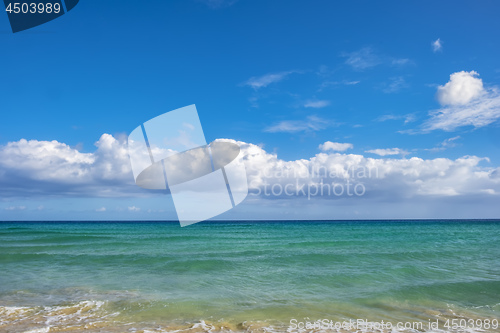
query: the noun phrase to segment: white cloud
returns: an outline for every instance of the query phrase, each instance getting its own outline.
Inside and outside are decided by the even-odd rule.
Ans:
[[[106,207],[103,207],[96,209],[96,212],[105,212],[106,211]]]
[[[304,107],[309,108],[322,108],[327,106],[330,105],[330,101],[326,100],[309,100],[304,103]]]
[[[405,150],[403,150],[399,148],[389,148],[385,149],[378,149],[368,150],[364,152],[375,154],[380,156],[399,155],[406,155],[409,153]]]
[[[267,86],[273,83],[276,83],[283,80],[284,79],[289,75],[295,72],[293,71],[284,71],[286,72],[272,73],[268,74],[258,77],[252,77],[245,82],[244,85],[247,85],[251,87],[256,90]]]
[[[341,143],[328,141],[324,143],[319,145],[319,149],[323,151],[327,151],[329,150],[336,151],[340,151],[340,152],[348,150],[353,148],[353,144],[349,143]]]
[[[134,206],[130,206],[129,205],[128,210],[132,212],[137,212],[141,210],[141,208]]]
[[[346,58],[345,63],[350,66],[355,70],[360,71],[373,67],[380,65],[393,66],[402,66],[414,64],[413,60],[406,58],[396,58],[389,56],[377,53],[370,47],[365,47],[357,51],[348,53],[342,53],[341,56]]]
[[[395,66],[400,66],[412,64],[414,63],[409,59],[407,58],[396,58],[391,61],[391,64]]]
[[[453,160],[445,158],[425,159],[414,157],[408,159],[404,158],[369,158],[362,155],[337,153],[320,153],[310,158],[287,161],[279,159],[277,155],[268,153],[262,148],[256,145],[228,140],[239,144],[244,154],[248,180],[253,193],[259,193],[263,199],[276,199],[275,195],[266,196],[263,191],[266,185],[269,190],[276,184],[282,188],[288,185],[292,192],[304,186],[332,183],[345,184],[348,180],[353,184],[362,184],[366,189],[365,198],[373,198],[378,201],[386,197],[389,201],[400,200],[406,200],[418,197],[445,197],[452,196],[497,195],[500,190],[500,168],[485,168],[478,165],[483,161],[488,162],[488,159],[472,156],[467,156]],[[404,152],[398,149],[398,154]]]
[[[432,42],[431,45],[432,43],[433,52],[437,52],[442,50],[442,43],[439,37],[438,39]]]
[[[441,146],[448,148],[449,147],[455,147],[456,145],[455,141],[461,138],[460,136],[454,136],[456,137],[449,138],[445,140],[441,143]]]
[[[281,132],[295,133],[300,132],[308,132],[317,131],[325,129],[333,123],[331,121],[312,115],[314,116],[310,116],[305,120],[290,120],[282,121],[272,126],[266,128],[264,131],[272,133]]]
[[[5,207],[4,210],[11,211],[13,211],[26,210],[26,206],[8,206],[10,207]]]
[[[404,88],[408,87],[408,85],[403,77],[400,76],[396,77],[391,77],[389,83],[385,84],[385,86],[382,90],[386,93],[395,93],[399,91]]]
[[[460,127],[467,126],[473,126],[477,128],[486,126],[494,122],[500,118],[500,92],[497,87],[485,88],[477,72],[473,71],[469,72],[464,71],[450,74],[450,81],[443,86],[438,86],[437,98],[440,103],[444,107],[430,112],[431,118],[423,124],[423,131],[426,132],[438,129],[448,131],[452,131]]]
[[[319,87],[318,92],[320,92],[329,87],[343,85],[349,86],[353,86],[358,84],[362,81],[346,80],[344,80],[340,81],[323,81]]]
[[[384,122],[384,121],[393,120],[397,120],[404,119],[404,124],[406,124],[415,121],[416,119],[415,115],[413,114],[396,115],[392,114],[385,114],[387,115],[383,115],[375,119],[375,121]]]
[[[343,53],[342,56],[347,58],[345,61],[346,64],[351,66],[354,70],[362,70],[379,65],[381,62],[380,58],[376,55],[374,53],[372,49],[368,47],[365,47],[357,51],[349,53]]]
[[[485,92],[483,85],[482,79],[478,78],[479,74],[474,71],[466,72],[468,71],[460,71],[462,72],[457,72],[450,75],[450,80],[443,86],[438,86],[437,97],[440,104],[444,106],[447,105],[464,105],[482,96]]]
[[[455,141],[461,138],[460,136],[456,136],[443,140],[440,144],[435,147],[430,149],[425,149],[434,152],[442,151],[448,149],[448,148],[452,148],[457,146],[457,144]]]

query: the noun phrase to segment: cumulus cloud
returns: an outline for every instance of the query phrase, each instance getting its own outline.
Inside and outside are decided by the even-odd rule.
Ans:
[[[409,153],[408,152],[399,148],[389,148],[385,149],[378,149],[368,150],[364,152],[375,154],[380,156],[399,155],[406,155]]]
[[[464,105],[470,102],[474,99],[476,99],[483,95],[485,91],[483,85],[482,79],[479,78],[479,74],[474,71],[466,72],[468,71],[460,71],[462,72],[457,72],[450,75],[450,80],[443,86],[438,86],[437,97],[440,104],[444,106],[447,105]]]
[[[137,195],[138,190],[133,181],[126,144],[107,134],[103,134],[95,144],[97,149],[92,153],[82,153],[66,144],[56,141],[21,140],[16,142],[11,142],[4,146],[0,146],[0,196],[59,194],[64,195],[89,196],[96,197]]]
[[[382,159],[371,158],[355,154],[329,153],[320,153],[310,158],[287,161],[279,159],[277,155],[266,152],[263,148],[256,145],[243,142],[237,142],[243,151],[249,185],[254,194],[259,193],[263,198],[274,199],[276,195],[266,196],[264,191],[265,187],[271,192],[274,187],[284,189],[288,186],[289,192],[300,195],[305,195],[298,190],[311,186],[319,186],[333,183],[339,185],[345,185],[349,181],[351,185],[362,184],[366,190],[364,198],[372,198],[396,200],[419,197],[483,195],[498,195],[500,188],[500,168],[491,168],[480,167],[481,161],[488,162],[488,159],[472,156],[467,156],[453,160],[445,158],[425,159],[414,157],[407,159],[386,158]],[[286,197],[285,193],[281,193],[281,197]]]
[[[319,149],[323,151],[327,151],[329,150],[334,151],[338,151],[342,152],[353,148],[353,144],[349,143],[341,143],[328,141],[324,143],[319,145]]]
[[[275,73],[270,73],[262,76],[256,77],[252,77],[243,84],[251,87],[256,90],[257,90],[261,88],[266,87],[271,84],[274,83],[281,81],[291,74],[295,72],[293,71],[287,71],[283,72]]]
[[[129,205],[128,210],[132,212],[137,212],[141,210],[141,208],[134,206],[130,206]]]
[[[96,212],[105,212],[106,211],[106,207],[103,207],[96,209]]]
[[[440,129],[447,131],[452,131],[460,127],[467,126],[472,126],[476,128],[487,126],[500,118],[500,91],[497,87],[485,88],[477,72],[473,71],[462,71],[450,74],[450,81],[443,86],[438,86],[437,98],[442,108],[430,112],[431,117],[423,126],[423,131],[429,131]]]
[[[439,37],[438,39],[434,41],[431,43],[433,50],[433,52],[437,52],[442,50],[442,43]]]
[[[276,124],[266,128],[263,131],[273,133],[280,132],[294,133],[301,132],[312,132],[322,130],[332,125],[332,122],[326,119],[321,118],[313,115],[308,117],[304,120],[290,120],[282,121]]]
[[[327,106],[330,105],[330,101],[326,100],[309,100],[304,103],[304,107],[309,108],[322,108]]]

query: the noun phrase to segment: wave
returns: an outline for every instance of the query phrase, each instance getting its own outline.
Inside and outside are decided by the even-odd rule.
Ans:
[[[491,322],[499,318],[482,317],[462,312],[452,307],[442,311],[420,309],[418,316],[400,321],[404,325],[398,326],[395,317],[391,324],[391,328],[381,326],[380,322],[364,320],[360,323],[357,319],[346,319],[327,325],[324,319],[313,320],[309,318],[301,318],[287,323],[276,320],[232,320],[225,318],[214,319],[213,317],[189,321],[181,319],[165,321],[158,313],[153,319],[142,313],[149,308],[139,303],[135,307],[142,309],[133,315],[126,311],[127,306],[120,308],[103,300],[87,300],[68,304],[29,307],[25,306],[0,306],[0,332],[40,333],[61,332],[132,332],[155,333],[161,332],[178,333],[229,333],[233,332],[258,333],[343,333],[352,332],[367,333],[371,332],[384,333],[415,333],[420,332],[437,333],[454,332],[459,333],[500,332],[499,327],[468,327],[446,328],[446,323],[456,320],[465,322],[473,320],[477,323]],[[430,324],[435,323],[437,327]]]

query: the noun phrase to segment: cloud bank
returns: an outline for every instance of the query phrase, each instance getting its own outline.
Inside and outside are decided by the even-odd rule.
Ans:
[[[240,163],[245,163],[251,194],[261,199],[285,199],[291,196],[276,190],[286,188],[295,197],[304,197],[303,187],[331,185],[335,186],[362,185],[364,191],[361,200],[368,199],[394,201],[409,200],[413,198],[459,197],[467,199],[488,197],[498,199],[500,192],[500,168],[489,166],[488,158],[465,156],[454,160],[445,158],[427,159],[417,158],[372,158],[357,154],[326,152],[333,150],[341,151],[351,148],[352,144],[344,143],[326,142],[320,145],[324,151],[313,156],[291,161],[286,161],[254,144],[225,139],[218,139],[239,144],[244,156]],[[55,141],[20,140],[0,147],[0,198],[41,196],[88,197],[136,197],[159,192],[142,190],[134,184],[125,143],[105,133],[96,143],[96,150],[91,153],[82,153],[66,144]],[[379,150],[379,155],[391,156],[402,151]],[[275,190],[276,195],[265,196],[265,187]],[[133,212],[138,210],[134,205],[128,209]],[[329,195],[322,198],[335,198]]]

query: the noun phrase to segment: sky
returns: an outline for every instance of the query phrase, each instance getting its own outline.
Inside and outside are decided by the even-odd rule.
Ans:
[[[342,219],[423,218],[499,218],[500,180],[500,38],[499,3],[495,1],[294,1],[234,0],[104,1],[82,0],[72,11],[46,24],[13,35],[6,14],[0,16],[0,41],[3,67],[0,80],[0,220],[160,220],[177,218],[171,195],[138,188],[134,183],[126,146],[127,135],[140,124],[165,112],[195,103],[207,142],[225,139],[239,144],[245,157],[250,193],[243,203],[216,218],[227,219]],[[289,196],[279,192],[286,184],[313,189],[322,182],[345,188],[343,195],[308,195],[298,190]],[[302,169],[336,171],[323,177],[297,175]],[[360,195],[347,195],[347,181],[358,188]],[[349,171],[374,169],[378,172],[368,176]],[[265,189],[276,185],[274,193],[266,195]]]

